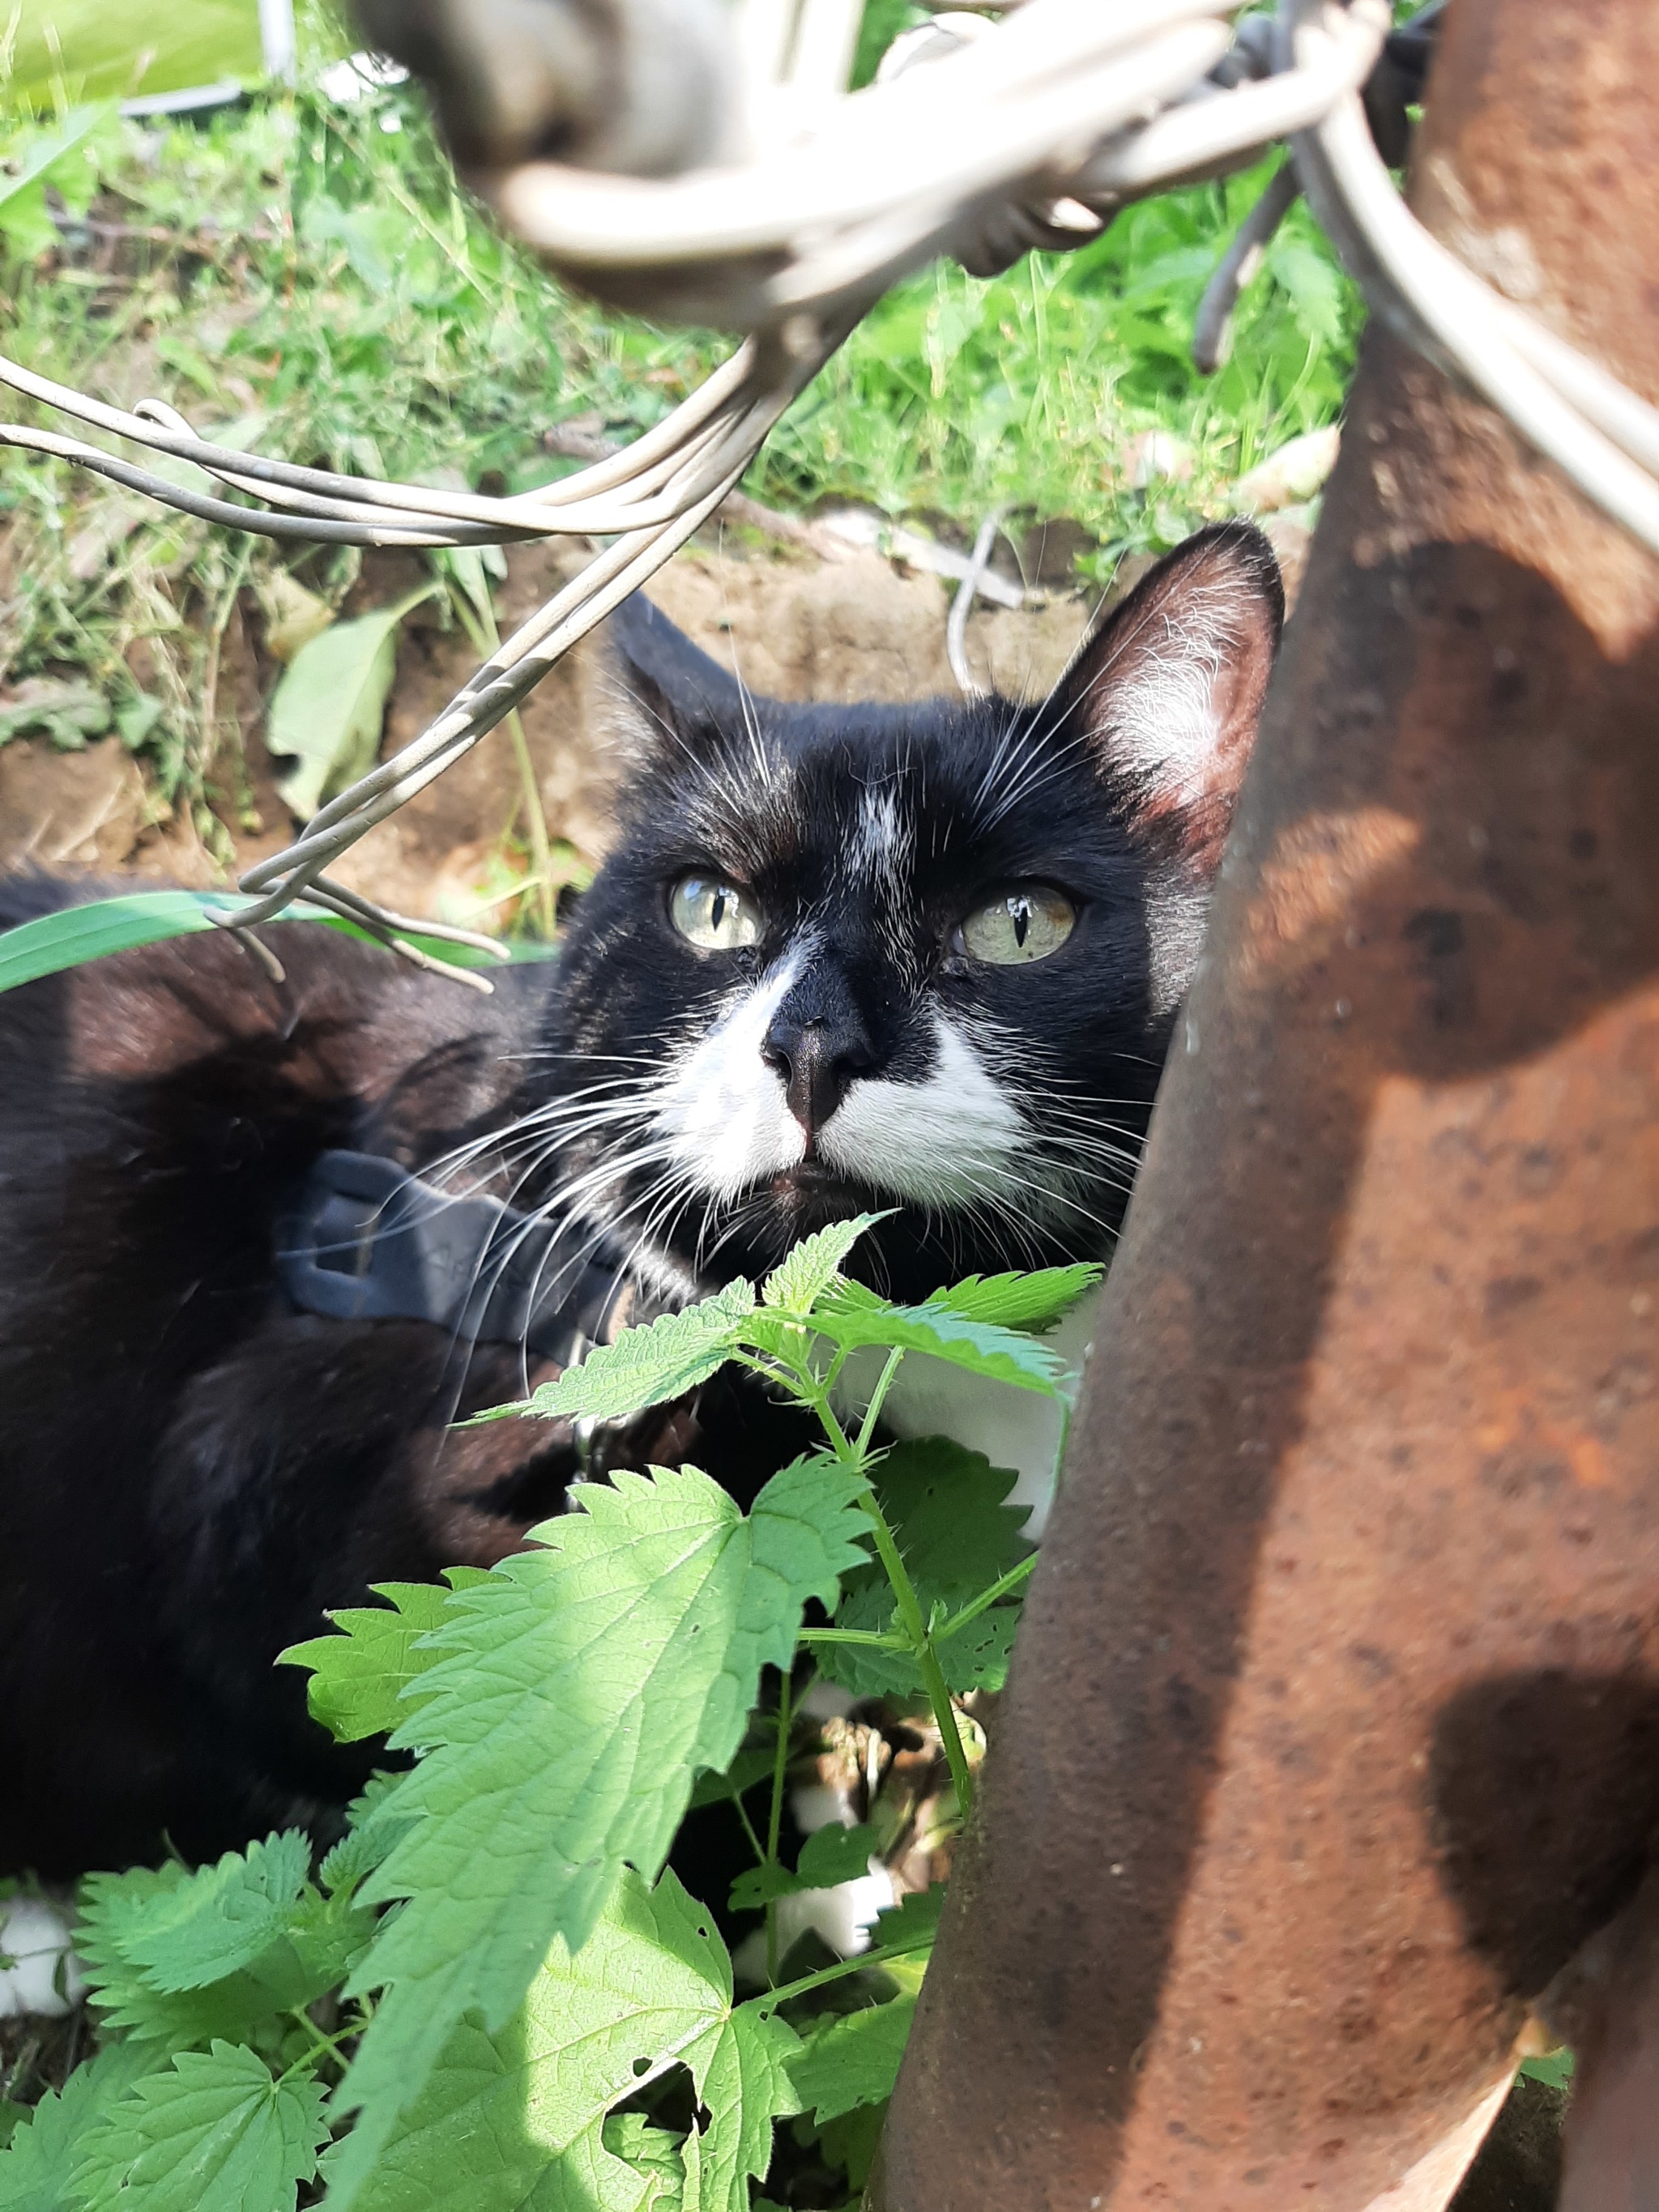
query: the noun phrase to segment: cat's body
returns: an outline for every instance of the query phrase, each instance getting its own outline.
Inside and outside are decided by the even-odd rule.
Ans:
[[[294,1310],[276,1261],[308,1169],[340,1149],[386,1158],[442,1193],[485,1188],[565,1230],[658,1304],[775,1262],[798,1236],[852,1210],[892,1210],[863,1249],[872,1281],[910,1296],[969,1272],[1108,1253],[1278,635],[1278,578],[1261,538],[1237,526],[1196,540],[1140,588],[1047,705],[796,709],[750,700],[640,602],[623,626],[642,754],[619,837],[556,965],[511,971],[488,1001],[309,924],[266,932],[288,974],[274,983],[230,938],[199,936],[111,959],[0,997],[0,1865],[59,1873],[178,1848],[197,1857],[289,1820],[325,1821],[364,1770],[305,1718],[301,1679],[270,1662],[370,1583],[499,1559],[560,1504],[582,1455],[557,1425],[447,1425],[553,1370],[511,1344],[465,1344],[430,1319],[349,1321]],[[599,1465],[690,1455],[744,1495],[793,1448],[792,1413],[724,1382],[646,1430],[598,1439]],[[924,1375],[890,1408],[902,1430],[955,1422]],[[62,902],[63,888],[25,882],[0,890],[0,923]]]

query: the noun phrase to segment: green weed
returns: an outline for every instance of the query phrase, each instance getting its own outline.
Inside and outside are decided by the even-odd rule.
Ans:
[[[379,1777],[319,1866],[300,1831],[265,1838],[209,1867],[92,1876],[77,1939],[105,2047],[14,2130],[0,2157],[0,2204],[183,2212],[209,2200],[249,2212],[289,2212],[320,2168],[337,2212],[400,2212],[470,2191],[469,2203],[749,2212],[783,2120],[852,2186],[896,2075],[941,1900],[938,1887],[879,1916],[866,1954],[800,1971],[778,1956],[778,1901],[866,1873],[875,1831],[825,1831],[787,1863],[780,1844],[796,1701],[813,1668],[867,1695],[866,1668],[896,1698],[932,1710],[950,1765],[957,1821],[970,1812],[975,1774],[956,1699],[1001,1684],[1032,1553],[1006,1498],[1013,1478],[947,1443],[878,1444],[878,1414],[900,1361],[915,1351],[1030,1392],[1055,1392],[1060,1363],[1037,1334],[1098,1278],[1090,1267],[969,1280],[912,1307],[892,1306],[840,1272],[871,1217],[808,1238],[759,1289],[746,1281],[619,1338],[501,1415],[619,1419],[673,1399],[734,1363],[817,1417],[823,1442],[771,1479],[747,1513],[695,1468],[584,1484],[527,1549],[489,1571],[453,1569],[444,1585],[391,1584],[283,1659],[310,1669],[312,1712],[343,1741],[383,1735],[415,1755],[406,1772]],[[686,1811],[724,1798],[736,1808],[754,1858],[732,1887],[731,1909],[765,1913],[768,1987],[742,2001],[712,1915],[663,1865]],[[854,1419],[835,1389],[850,1356],[884,1353],[877,1385]],[[803,1626],[813,1601],[830,1625]]]

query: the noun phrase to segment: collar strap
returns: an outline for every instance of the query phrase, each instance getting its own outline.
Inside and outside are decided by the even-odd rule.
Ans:
[[[455,1197],[417,1179],[383,1157],[334,1149],[319,1155],[282,1227],[276,1262],[289,1301],[301,1310],[342,1320],[415,1319],[433,1322],[465,1343],[507,1343],[568,1366],[593,1342],[610,1340],[627,1324],[666,1309],[650,1302],[616,1256],[595,1248],[592,1231],[562,1231],[486,1195]]]

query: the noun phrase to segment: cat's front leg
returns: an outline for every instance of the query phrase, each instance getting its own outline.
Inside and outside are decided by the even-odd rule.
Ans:
[[[521,1546],[530,1528],[558,1511],[580,1462],[567,1423],[506,1422],[458,1431],[453,1425],[471,1412],[517,1397],[558,1370],[496,1346],[460,1355],[446,1332],[422,1322],[348,1322],[283,1316],[191,1381],[159,1449],[151,1520],[160,1629],[189,1688],[179,1709],[202,1792],[228,1822],[225,1842],[240,1841],[248,1824],[283,1818],[284,1796],[341,1804],[360,1784],[368,1758],[333,1746],[306,1711],[304,1676],[274,1664],[278,1651],[324,1629],[327,1609],[369,1602],[374,1583],[433,1580],[449,1565],[490,1565]]]

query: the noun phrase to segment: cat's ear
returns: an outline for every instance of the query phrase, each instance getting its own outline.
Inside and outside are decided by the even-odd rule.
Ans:
[[[1250,523],[1236,521],[1206,528],[1152,569],[1079,652],[1050,701],[1056,729],[1083,733],[1146,844],[1206,882],[1214,874],[1252,747],[1284,620],[1284,592],[1277,562],[1267,538]]]
[[[641,592],[635,592],[610,617],[606,632],[615,659],[620,693],[616,702],[624,738],[635,751],[650,755],[665,741],[684,748],[701,731],[744,727],[745,702],[736,679],[690,640]]]

